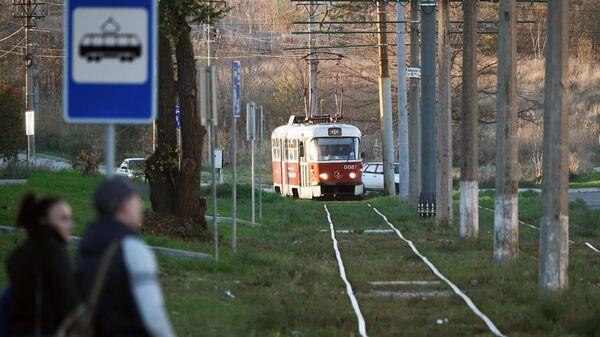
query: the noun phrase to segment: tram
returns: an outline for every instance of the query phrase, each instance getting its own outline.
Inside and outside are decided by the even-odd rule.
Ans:
[[[273,183],[275,192],[296,198],[309,199],[328,196],[358,196],[364,194],[364,187],[362,181],[362,155],[360,151],[361,133],[357,127],[351,125],[340,123],[334,118],[327,116],[306,117],[302,116],[291,116],[287,125],[280,126],[274,130],[271,137],[272,149]]]

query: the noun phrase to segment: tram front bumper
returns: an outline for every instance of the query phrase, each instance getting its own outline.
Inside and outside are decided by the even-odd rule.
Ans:
[[[364,194],[364,185],[361,183],[321,183],[317,186],[313,186],[313,197],[330,196],[356,196]]]

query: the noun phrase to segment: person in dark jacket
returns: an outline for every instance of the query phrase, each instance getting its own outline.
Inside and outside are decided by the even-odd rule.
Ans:
[[[65,246],[73,229],[72,213],[69,204],[61,198],[38,198],[33,194],[29,194],[24,197],[16,221],[17,226],[23,228],[27,231],[27,239],[12,252],[7,260],[6,266],[12,293],[12,298],[10,314],[10,335],[14,337],[29,336],[49,336],[54,335],[65,316],[77,305],[77,289],[74,283],[74,276],[70,258]]]
[[[111,261],[95,312],[95,333],[97,337],[128,337],[137,336],[170,337],[175,335],[165,310],[163,298],[157,276],[157,265],[153,252],[137,235],[143,220],[143,205],[139,195],[132,185],[118,178],[113,178],[106,181],[96,190],[94,202],[99,218],[87,227],[80,244],[76,275],[83,299],[88,297],[104,254],[111,245],[117,244],[119,248]]]

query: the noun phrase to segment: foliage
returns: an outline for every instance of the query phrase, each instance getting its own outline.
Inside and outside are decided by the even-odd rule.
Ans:
[[[200,0],[161,0],[159,3],[159,10],[161,17],[161,24],[160,28],[161,34],[168,33],[166,34],[173,42],[178,40],[181,33],[180,26],[182,18],[191,24],[203,24],[208,23],[210,19],[214,21],[219,19],[229,11],[229,9],[224,1]]]
[[[70,161],[70,163],[73,169],[82,171],[83,176],[91,176],[95,175],[99,167],[100,161],[98,153],[94,150],[90,151],[82,150],[76,158]]]
[[[25,138],[24,133],[24,118],[22,98],[22,90],[6,81],[0,82],[0,159],[11,160],[16,159],[18,154],[23,148]]]

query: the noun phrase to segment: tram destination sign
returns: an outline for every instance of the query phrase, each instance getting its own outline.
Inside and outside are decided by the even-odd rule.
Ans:
[[[157,0],[65,0],[65,26],[64,44],[65,50],[64,75],[64,95],[63,100],[65,121],[75,123],[150,123],[156,115],[157,103]]]
[[[341,136],[342,134],[342,129],[338,127],[332,127],[328,129],[328,135],[331,136]]]

